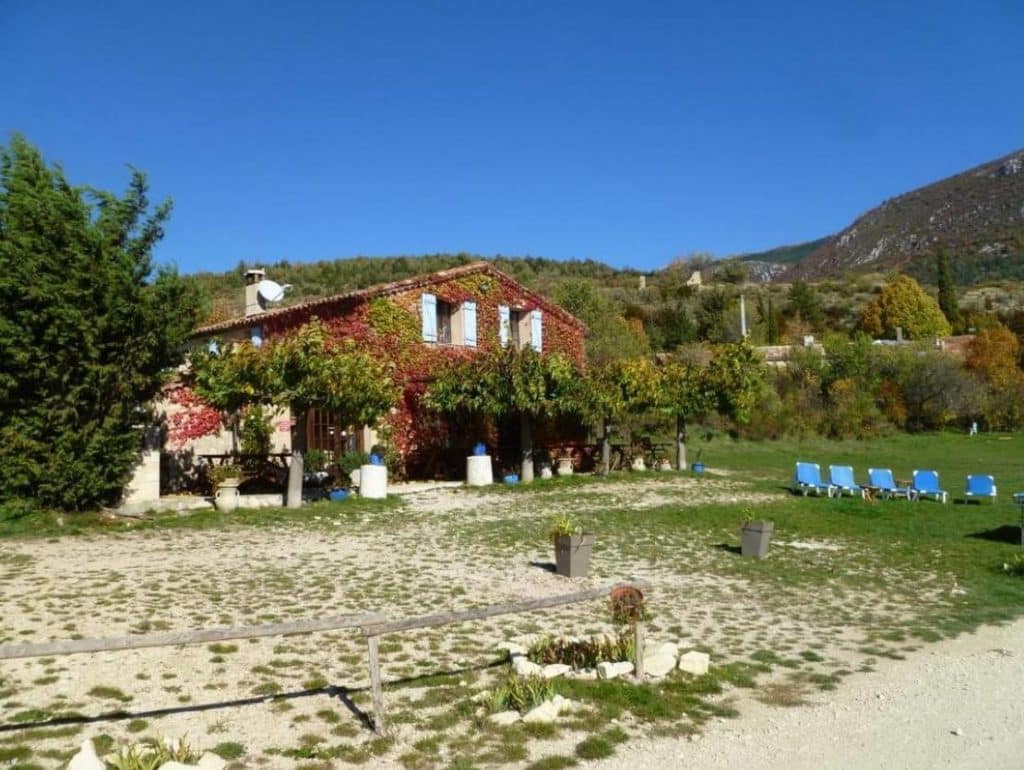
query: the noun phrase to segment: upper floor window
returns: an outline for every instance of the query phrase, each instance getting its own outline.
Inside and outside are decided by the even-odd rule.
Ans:
[[[476,317],[476,304],[470,300],[457,305],[444,301],[431,294],[424,293],[421,297],[422,339],[426,342],[442,344],[462,345],[475,347],[477,342]]]
[[[528,345],[538,352],[542,350],[542,312],[538,310],[528,311],[501,305],[498,309],[499,313],[499,340],[503,347],[510,344],[516,349],[522,349]]]
[[[441,344],[452,344],[453,340],[452,333],[452,309],[450,304],[441,300],[436,300],[436,318],[437,342]]]

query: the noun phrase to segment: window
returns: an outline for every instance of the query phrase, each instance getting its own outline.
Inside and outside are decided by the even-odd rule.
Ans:
[[[522,339],[521,327],[522,323],[522,311],[514,309],[510,309],[509,314],[509,330],[510,334],[509,339],[514,349],[518,350],[522,348],[521,338]]]
[[[452,344],[453,340],[452,333],[452,308],[450,304],[441,300],[436,300],[435,304],[436,308],[436,324],[437,336],[436,341],[440,344]]]
[[[422,340],[430,343],[463,345],[474,348],[477,344],[476,302],[468,301],[456,306],[431,294],[422,294],[421,299],[422,327]]]
[[[542,347],[542,312],[538,310],[529,311],[521,309],[515,309],[504,306],[499,306],[499,342],[504,347],[510,344],[517,350],[529,345],[535,350],[540,351]]]

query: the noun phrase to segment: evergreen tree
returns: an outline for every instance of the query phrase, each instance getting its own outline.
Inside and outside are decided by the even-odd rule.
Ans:
[[[937,254],[938,304],[953,330],[959,329],[961,325],[961,317],[948,254],[944,247],[940,247]]]
[[[172,268],[154,270],[150,252],[161,237],[172,206],[168,200],[150,211],[145,175],[134,170],[124,197],[88,188],[72,187],[58,166],[48,167],[38,150],[18,135],[0,151],[0,361],[0,497],[34,498],[38,504],[69,509],[89,508],[116,501],[141,445],[146,406],[160,389],[164,371],[178,361],[179,348],[193,326],[198,304]]]
[[[792,283],[788,296],[790,315],[798,315],[804,321],[816,329],[820,327],[824,319],[824,313],[821,305],[821,301],[813,287],[801,280],[797,280]]]

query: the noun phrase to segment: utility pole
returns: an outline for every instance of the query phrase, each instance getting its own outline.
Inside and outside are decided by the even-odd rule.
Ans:
[[[748,335],[747,329],[745,309],[745,297],[743,292],[741,290],[740,297],[740,312],[741,334],[742,339],[746,339]]]

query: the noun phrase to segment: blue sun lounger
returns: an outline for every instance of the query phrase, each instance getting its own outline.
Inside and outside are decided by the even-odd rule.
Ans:
[[[911,488],[915,499],[919,501],[925,497],[932,497],[942,503],[946,503],[948,499],[948,493],[940,488],[938,472],[932,470],[913,470],[913,479]]]
[[[902,497],[912,501],[915,497],[913,489],[909,487],[901,487],[897,485],[893,473],[891,469],[882,469],[868,468],[868,486],[875,488],[883,499],[896,498]]]
[[[995,503],[997,492],[993,475],[968,475],[966,480],[965,497],[967,500],[976,499],[988,499]]]
[[[862,498],[867,497],[864,488],[857,484],[854,479],[854,472],[852,466],[845,466],[829,465],[830,479],[830,483],[833,488],[832,495],[836,497],[841,497],[845,492],[852,496],[856,495]]]
[[[818,496],[824,491],[827,496],[831,497],[833,492],[833,486],[822,481],[820,471],[820,467],[817,463],[797,462],[795,467],[794,484],[794,492],[801,493],[805,496],[812,492]]]

